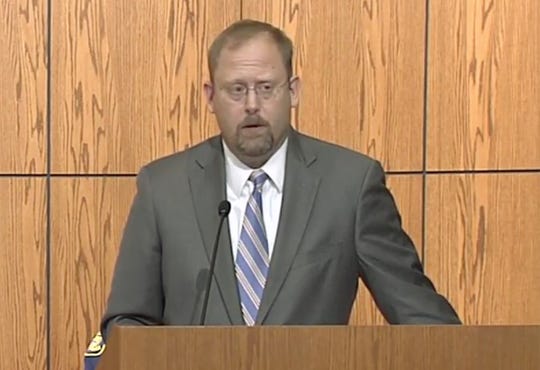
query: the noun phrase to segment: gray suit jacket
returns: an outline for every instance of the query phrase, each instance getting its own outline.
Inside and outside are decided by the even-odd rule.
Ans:
[[[347,324],[357,291],[359,276],[365,282],[385,318],[392,324],[461,323],[455,312],[445,298],[438,294],[424,273],[414,246],[402,228],[399,214],[393,199],[385,184],[384,173],[378,162],[363,155],[292,131],[289,140],[287,156],[282,210],[267,282],[256,322],[265,325],[312,324]],[[105,336],[113,323],[138,324],[192,325],[198,323],[211,252],[219,221],[217,206],[226,196],[224,157],[220,137],[214,137],[188,150],[157,160],[142,168],[137,179],[138,190],[125,228],[106,311],[101,328]],[[206,321],[207,325],[243,325],[227,224],[222,232]]]

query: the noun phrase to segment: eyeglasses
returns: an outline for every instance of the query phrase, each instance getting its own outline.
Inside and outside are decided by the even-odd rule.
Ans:
[[[270,82],[263,82],[250,86],[240,83],[235,83],[221,88],[227,95],[231,100],[236,101],[240,101],[246,98],[249,91],[253,90],[258,97],[264,100],[268,100],[275,96],[279,92],[283,86],[289,84],[289,79],[283,82],[278,84],[274,84]]]

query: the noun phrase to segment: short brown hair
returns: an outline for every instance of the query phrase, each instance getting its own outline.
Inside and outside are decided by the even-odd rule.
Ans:
[[[224,48],[235,48],[240,46],[245,42],[260,34],[268,34],[279,48],[289,78],[292,77],[292,69],[293,47],[292,41],[283,31],[268,23],[247,19],[235,22],[220,33],[212,43],[209,49],[208,56],[208,66],[211,82],[214,77],[214,72],[217,66],[219,57]]]

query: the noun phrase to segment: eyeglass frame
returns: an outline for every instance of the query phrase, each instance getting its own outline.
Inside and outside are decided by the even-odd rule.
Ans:
[[[257,87],[263,86],[270,83],[269,81],[259,82],[251,86],[238,82],[233,83],[228,86],[223,86],[218,89],[224,92],[228,98],[235,102],[240,102],[245,101],[248,95],[250,90],[253,90],[256,96],[257,97],[265,101],[269,100],[275,96],[285,85],[289,85],[289,88],[292,82],[292,78],[291,78],[275,85],[271,86],[271,90],[267,91],[259,91]],[[245,90],[239,94],[236,98],[233,93],[231,93],[229,89],[233,86],[242,86]]]

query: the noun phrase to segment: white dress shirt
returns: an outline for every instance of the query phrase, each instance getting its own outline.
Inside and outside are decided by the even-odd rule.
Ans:
[[[253,189],[253,183],[248,181],[249,177],[254,170],[241,162],[230,150],[223,141],[225,159],[227,200],[231,203],[231,210],[228,218],[231,243],[233,255],[235,259],[237,252],[241,229],[247,203]],[[269,177],[263,185],[262,194],[262,203],[263,217],[267,236],[270,259],[271,258],[274,246],[280,215],[282,199],[285,170],[286,155],[288,140],[287,138],[282,145],[266,163],[261,168]]]

